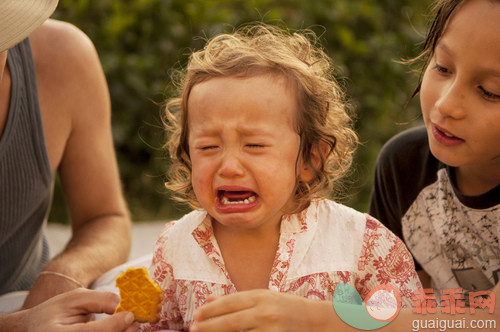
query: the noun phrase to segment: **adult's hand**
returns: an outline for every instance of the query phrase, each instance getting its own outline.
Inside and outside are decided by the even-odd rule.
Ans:
[[[197,309],[194,314],[195,322],[189,331],[201,332],[218,331],[222,332],[229,331],[249,330],[256,331],[324,331],[326,326],[332,327],[331,323],[336,325],[333,306],[330,302],[309,300],[298,296],[266,290],[251,290],[220,297],[210,297],[207,304]]]
[[[32,308],[15,313],[0,317],[0,331],[10,331],[14,330],[29,331],[49,331],[58,332],[87,331],[101,331],[112,332],[125,331],[129,332],[137,330],[137,324],[134,324],[134,314],[127,312],[113,313],[119,302],[119,298],[115,293],[91,290],[79,288],[54,297]],[[105,313],[114,315],[95,321],[91,320],[94,313]]]
[[[23,309],[28,309],[33,307],[44,302],[52,297],[60,294],[66,292],[70,291],[79,287],[78,284],[66,278],[52,274],[48,274],[46,275],[40,275],[33,286],[28,295],[23,305]]]

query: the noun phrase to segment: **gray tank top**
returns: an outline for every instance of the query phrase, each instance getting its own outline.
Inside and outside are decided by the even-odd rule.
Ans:
[[[7,64],[10,71],[12,84],[10,104],[3,134],[0,138],[0,294],[18,290],[30,290],[40,271],[49,260],[49,249],[43,232],[51,203],[54,178],[48,157],[40,111],[36,78],[29,39],[8,50]]]

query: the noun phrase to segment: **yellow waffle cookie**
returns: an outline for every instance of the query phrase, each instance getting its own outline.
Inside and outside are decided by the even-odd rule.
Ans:
[[[149,322],[154,323],[158,321],[160,317],[161,304],[162,300],[162,291],[159,285],[154,282],[149,276],[146,268],[138,268],[130,267],[116,278],[116,285],[120,290],[120,303],[114,312],[127,311],[134,313],[136,320],[140,322]]]

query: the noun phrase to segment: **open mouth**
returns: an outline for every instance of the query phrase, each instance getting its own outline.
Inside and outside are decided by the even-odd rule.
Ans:
[[[434,135],[438,141],[439,141],[444,144],[455,143],[461,142],[465,141],[461,138],[456,136],[440,127],[434,124],[433,129]]]
[[[443,130],[440,130],[443,135],[449,138],[457,138],[457,137]]]
[[[255,203],[257,196],[254,192],[250,191],[234,191],[218,190],[218,199],[221,205],[227,205],[248,204]]]

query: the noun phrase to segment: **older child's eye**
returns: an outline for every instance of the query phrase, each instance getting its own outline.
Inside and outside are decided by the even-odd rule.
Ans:
[[[483,86],[478,86],[479,89],[485,98],[495,100],[500,100],[500,95],[490,92],[482,87]]]
[[[447,68],[443,67],[436,63],[435,62],[434,69],[441,73],[446,74],[450,73],[450,72]]]

